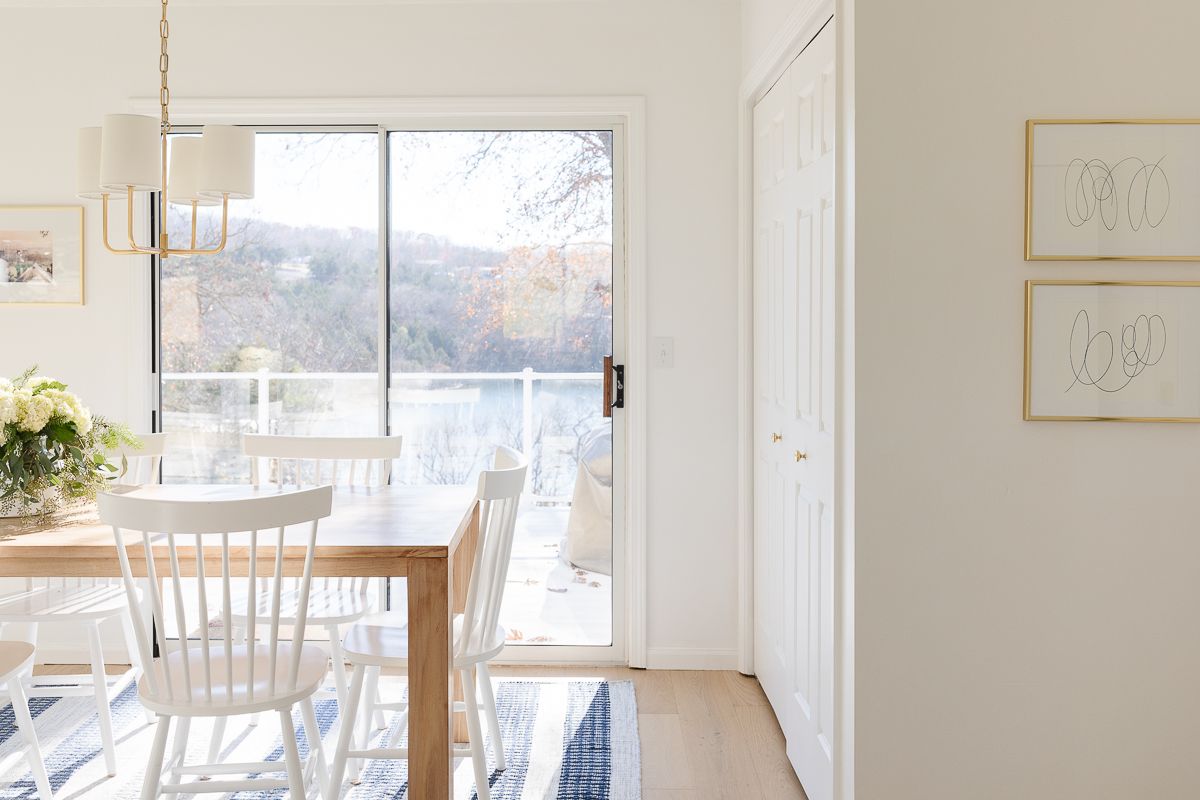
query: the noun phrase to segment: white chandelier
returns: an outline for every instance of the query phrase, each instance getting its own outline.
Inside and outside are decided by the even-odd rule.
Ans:
[[[254,196],[254,133],[250,129],[227,125],[205,125],[200,138],[178,136],[170,144],[170,169],[168,174],[168,137],[170,133],[168,73],[168,39],[167,0],[162,0],[160,27],[160,118],[127,114],[104,115],[102,127],[80,128],[77,191],[78,197],[103,201],[102,221],[104,245],[111,252],[124,255],[152,254],[157,256],[215,254],[224,249],[228,232],[228,204],[230,199],[248,199]],[[159,192],[160,231],[158,245],[140,246],[135,239],[133,225],[136,192]],[[191,247],[171,247],[167,231],[167,203],[191,207]],[[222,206],[220,237],[216,243],[202,247],[197,244],[197,223],[200,206]],[[115,196],[119,202],[123,195],[127,206],[127,247],[114,247],[109,241],[109,200]]]

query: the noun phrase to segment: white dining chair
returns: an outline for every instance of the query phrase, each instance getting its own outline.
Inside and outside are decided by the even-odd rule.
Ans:
[[[89,649],[90,673],[83,682],[72,676],[54,676],[31,681],[27,691],[30,697],[94,696],[97,711],[106,767],[109,775],[116,775],[117,765],[110,709],[110,701],[140,674],[141,665],[131,624],[130,606],[120,580],[103,578],[27,578],[23,589],[0,596],[0,626],[17,625],[24,629],[23,635],[36,644],[41,626],[45,624],[78,626],[84,630]],[[126,470],[113,481],[119,484],[155,482],[168,434],[137,434],[141,447],[124,447],[109,456],[114,459],[119,455],[125,459]],[[106,674],[102,644],[101,627],[107,620],[119,620],[132,669],[112,679]]]
[[[505,629],[498,621],[510,561],[519,501],[525,485],[527,467],[518,453],[503,446],[495,451],[494,468],[480,473],[476,499],[479,506],[479,532],[464,612],[454,617],[453,668],[461,673],[464,699],[454,710],[466,712],[470,744],[465,750],[455,749],[457,755],[471,755],[479,800],[490,800],[490,788],[480,710],[485,714],[495,754],[497,771],[506,769],[504,750],[488,663],[505,647]],[[376,709],[385,708],[401,712],[401,719],[394,732],[397,738],[407,724],[407,705],[402,702],[379,703],[375,698],[379,676],[382,668],[408,668],[409,642],[406,614],[384,611],[353,624],[344,638],[343,649],[354,668],[348,701],[344,708],[329,784],[331,793],[338,793],[349,761],[352,782],[357,781],[360,758],[406,759],[408,751],[390,739],[377,747],[369,747],[369,724]]]
[[[328,484],[353,490],[385,485],[389,482],[393,463],[401,454],[402,438],[398,436],[370,437],[319,437],[246,434],[243,438],[243,453],[251,459],[251,483],[256,486],[270,484],[280,489]],[[345,705],[348,687],[344,658],[341,649],[341,626],[359,620],[381,604],[383,582],[365,578],[342,577],[314,579],[307,607],[308,625],[324,627],[328,639],[334,684],[332,692],[322,690],[321,697],[336,697],[341,708]],[[282,624],[295,624],[298,595],[294,589],[284,595],[279,614]],[[221,719],[213,728],[209,757],[214,761],[223,743],[227,720]],[[245,603],[234,603],[231,624],[240,633],[248,628]]]
[[[22,641],[0,641],[0,683],[6,687],[12,707],[17,728],[25,743],[25,752],[39,797],[43,800],[50,800],[52,792],[30,712],[23,680],[32,672],[35,650],[34,644]]]
[[[195,501],[139,496],[138,491],[103,493],[98,502],[101,521],[113,527],[124,586],[131,603],[136,602],[138,583],[130,564],[135,560],[147,574],[153,625],[147,626],[139,616],[134,622],[137,645],[147,669],[138,684],[139,701],[159,717],[143,785],[142,800],[153,800],[160,795],[287,789],[293,799],[303,798],[314,783],[324,794],[325,758],[311,698],[325,680],[329,661],[322,648],[305,643],[306,615],[319,520],[331,513],[332,489],[327,487],[238,499]],[[188,764],[186,758],[190,723],[194,717],[217,717],[277,711],[282,731],[283,761]],[[217,604],[224,619],[229,619],[234,595],[246,598],[254,630],[259,614],[266,621],[267,637],[237,641],[228,625],[213,642],[209,623],[216,610],[210,603],[208,580],[221,581]],[[297,583],[299,606],[289,639],[282,636],[279,610],[288,591],[283,574],[285,548],[289,559],[302,559],[302,574]],[[299,704],[310,756],[301,762],[291,711]],[[247,576],[238,578],[231,575],[231,553],[235,548],[248,559]],[[168,602],[172,608],[178,639],[166,638]],[[171,758],[164,760],[172,720],[176,728]],[[154,546],[166,546],[166,566],[155,560]],[[286,526],[303,526],[291,541],[285,542]],[[252,777],[282,771],[287,778]],[[185,602],[185,591],[194,594],[194,603]],[[260,588],[259,575],[267,582],[266,592]],[[198,642],[187,635],[197,629]],[[189,623],[188,606],[196,613]],[[126,531],[139,534],[126,539]]]
[[[160,465],[167,448],[169,434],[165,433],[136,434],[140,446],[122,446],[112,455],[119,460],[123,458],[125,470],[116,478],[116,483],[126,485],[138,485],[158,483]],[[120,462],[116,466],[121,467]]]

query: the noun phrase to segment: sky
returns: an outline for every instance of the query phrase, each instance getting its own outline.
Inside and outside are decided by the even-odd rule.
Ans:
[[[480,135],[473,132],[399,132],[391,136],[392,229],[453,240],[456,244],[506,249],[516,245],[570,240],[612,241],[611,212],[606,225],[582,235],[564,232],[548,221],[521,225],[520,203],[529,196],[519,186],[518,175],[535,182],[537,173],[560,158],[566,134],[518,133],[513,146],[495,152],[478,168],[468,174],[467,165],[480,148]],[[377,229],[379,190],[379,137],[372,133],[260,133],[257,138],[255,199],[248,201],[231,201],[231,216],[250,216],[290,225]]]

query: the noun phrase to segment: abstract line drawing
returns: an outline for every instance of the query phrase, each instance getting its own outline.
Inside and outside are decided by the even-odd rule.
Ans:
[[[1102,159],[1073,158],[1064,172],[1064,201],[1067,220],[1073,227],[1081,227],[1098,216],[1100,223],[1109,231],[1115,231],[1121,215],[1121,195],[1124,194],[1124,215],[1131,229],[1136,232],[1144,227],[1157,228],[1165,218],[1170,206],[1171,196],[1169,180],[1161,165],[1166,155],[1153,162],[1147,162],[1135,156],[1127,157],[1110,166]]]
[[[1081,309],[1075,317],[1070,331],[1069,358],[1073,380],[1064,392],[1070,392],[1076,385],[1089,386],[1106,393],[1117,393],[1124,389],[1148,368],[1159,363],[1167,347],[1167,330],[1164,318],[1160,314],[1138,315],[1132,323],[1120,325],[1119,344],[1111,332],[1101,329],[1093,333],[1087,309]],[[1120,373],[1112,369],[1119,361]]]

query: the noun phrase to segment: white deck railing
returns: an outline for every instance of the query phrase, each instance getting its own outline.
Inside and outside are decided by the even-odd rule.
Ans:
[[[472,405],[479,402],[478,387],[434,389],[413,388],[413,384],[518,382],[521,388],[519,406],[521,430],[521,449],[526,458],[532,461],[535,456],[535,383],[551,381],[596,383],[598,389],[603,377],[602,372],[541,372],[526,368],[515,372],[396,372],[392,373],[390,404],[394,407],[434,407],[450,405]],[[289,382],[324,381],[378,383],[381,377],[376,372],[316,372],[298,373],[273,371],[264,368],[256,371],[226,372],[162,373],[161,378],[165,387],[169,383],[249,381],[253,387],[252,394],[256,408],[254,414],[244,422],[256,425],[257,432],[272,433],[273,411],[270,399],[272,381]],[[596,409],[600,408],[601,399],[597,390]],[[281,412],[279,422],[285,419]]]

